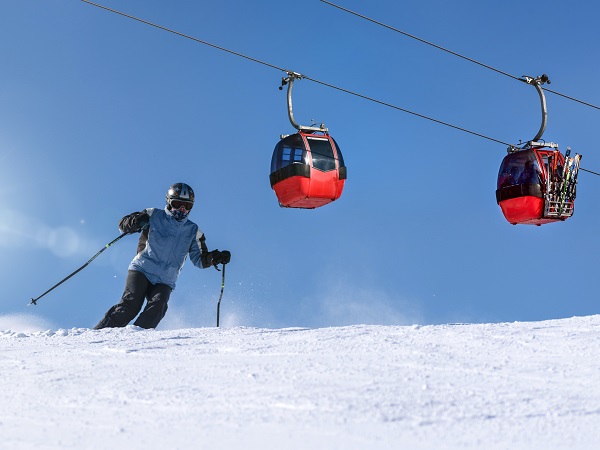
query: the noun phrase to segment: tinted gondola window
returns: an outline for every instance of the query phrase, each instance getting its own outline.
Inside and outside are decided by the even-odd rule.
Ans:
[[[536,158],[534,152],[525,150],[510,154],[505,157],[499,171],[497,186],[498,189],[515,185],[532,184],[540,184],[539,177],[540,169]]]
[[[335,159],[332,147],[330,141],[327,139],[313,139],[315,138],[307,138],[309,143],[312,159],[312,165],[313,167],[322,171],[330,171],[336,169]]]
[[[294,134],[282,139],[276,146],[272,157],[271,168],[271,172],[275,172],[277,170],[294,163],[307,164],[307,153],[304,147],[303,141],[300,135]]]

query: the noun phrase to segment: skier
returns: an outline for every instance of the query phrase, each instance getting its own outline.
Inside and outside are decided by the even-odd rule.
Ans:
[[[190,186],[184,183],[175,183],[169,189],[166,196],[166,205],[165,209],[150,208],[124,216],[118,224],[122,233],[130,233],[141,232],[137,249],[137,254],[130,263],[124,291],[119,303],[110,308],[94,329],[101,329],[107,327],[124,327],[140,312],[146,299],[146,307],[133,324],[147,329],[156,327],[165,315],[169,298],[188,253],[194,266],[202,268],[229,263],[231,255],[229,251],[208,251],[203,233],[195,223],[188,219],[188,215],[194,204],[194,192]]]

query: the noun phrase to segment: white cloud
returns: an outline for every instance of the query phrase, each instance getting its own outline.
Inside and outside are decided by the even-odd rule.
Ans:
[[[82,240],[73,229],[65,226],[61,226],[57,228],[53,228],[43,227],[39,228],[36,234],[36,242],[41,246],[50,250],[56,255],[60,257],[68,257],[77,254],[80,249],[82,244]]]
[[[66,226],[51,227],[43,224],[37,223],[34,219],[21,216],[17,219],[8,212],[0,212],[0,248],[18,248],[22,247],[39,248],[43,248],[49,250],[56,256],[63,258],[79,255],[85,256],[96,250],[99,245],[94,244],[84,237],[73,228]],[[24,222],[28,227],[23,227]]]
[[[17,247],[23,245],[23,241],[29,239],[29,236],[20,229],[19,227],[13,226],[6,220],[4,215],[0,215],[0,247],[4,247],[6,248],[13,247]]]

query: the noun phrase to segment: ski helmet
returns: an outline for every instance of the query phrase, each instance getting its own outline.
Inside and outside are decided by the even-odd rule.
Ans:
[[[175,183],[168,190],[166,197],[167,208],[176,219],[180,220],[187,217],[194,204],[195,197],[193,189],[187,183]]]

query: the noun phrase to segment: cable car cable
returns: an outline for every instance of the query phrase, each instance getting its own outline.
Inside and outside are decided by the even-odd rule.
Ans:
[[[518,81],[525,82],[525,80],[503,71],[448,49],[418,37],[373,19],[351,10],[338,5],[327,0],[319,0],[322,2],[363,19],[418,41],[471,62],[498,73]],[[546,91],[596,109],[600,110],[600,107],[550,89],[546,88]]]
[[[587,172],[597,176],[600,176],[600,173],[595,172],[581,167],[580,166],[579,170]]]
[[[297,74],[300,77],[316,83],[366,100],[422,118],[448,127],[511,147],[515,145],[451,124],[428,116],[414,112],[374,98],[309,77],[305,75]],[[105,6],[95,3],[89,0],[80,0],[83,2],[96,7],[151,26],[211,47],[278,70],[288,73],[295,73],[278,66],[263,61],[228,49],[194,37],[148,21],[139,18]],[[582,168],[579,170],[586,170]]]
[[[512,144],[475,132],[469,130],[440,120],[399,107],[389,103],[330,84],[307,76],[298,74],[300,77],[316,83],[376,103],[423,118],[448,127],[452,128],[498,143],[509,146]],[[83,2],[97,7],[163,30],[194,41],[226,52],[266,66],[272,68],[289,73],[290,71],[275,65],[265,62],[211,43],[165,27],[110,8],[87,0],[80,0]]]
[[[228,49],[194,37],[162,26],[127,14],[87,0],[80,0],[83,2],[97,7],[120,15],[137,21],[163,30],[180,36],[206,45],[252,61],[273,68],[283,71],[285,71],[285,69],[276,66]]]
[[[386,102],[339,87],[305,76],[302,77],[306,79],[314,82],[364,99],[376,103],[398,110],[438,123],[467,133],[505,145],[511,146],[511,144],[493,138],[458,126],[454,125],[405,109]]]

